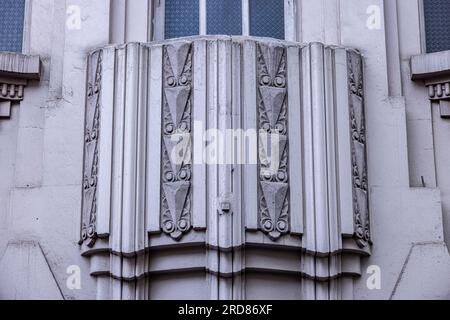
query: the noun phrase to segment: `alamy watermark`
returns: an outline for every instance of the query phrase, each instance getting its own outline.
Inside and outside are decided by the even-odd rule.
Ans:
[[[164,142],[169,156],[172,163],[180,165],[183,164],[206,165],[256,165],[259,163],[263,165],[266,174],[272,174],[277,173],[280,166],[280,162],[287,143],[287,138],[281,130],[255,129],[225,129],[223,130],[214,128],[205,130],[202,122],[195,121],[193,135],[182,130],[176,130],[170,136],[166,137]]]
[[[68,30],[81,30],[81,22],[82,24],[81,15],[81,10],[80,6],[76,5],[69,5],[66,10],[67,19],[66,20],[66,26]]]
[[[67,280],[66,281],[66,285],[69,290],[81,290],[81,268],[76,265],[72,265],[67,268],[66,272],[68,276]]]
[[[376,265],[372,265],[367,268],[367,273],[369,276],[367,279],[366,284],[368,289],[371,290],[381,290],[381,268]]]
[[[366,22],[366,25],[369,30],[380,30],[382,26],[382,22],[381,7],[378,5],[371,5],[367,8],[366,12],[369,16]]]

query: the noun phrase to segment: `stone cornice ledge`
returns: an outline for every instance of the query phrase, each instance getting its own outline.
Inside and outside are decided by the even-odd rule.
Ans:
[[[439,78],[446,77],[450,78],[450,51],[444,51],[440,52],[418,55],[411,57],[411,76],[412,80],[429,80]]]
[[[11,102],[24,100],[24,90],[27,85],[29,80],[40,80],[41,62],[39,56],[27,55],[18,53],[4,52],[0,52],[0,118],[9,118],[11,113]]]
[[[424,81],[425,86],[428,88],[428,95],[430,100],[439,103],[441,117],[446,119],[450,118],[450,51],[444,51],[414,56],[410,60],[411,74],[412,81]]]

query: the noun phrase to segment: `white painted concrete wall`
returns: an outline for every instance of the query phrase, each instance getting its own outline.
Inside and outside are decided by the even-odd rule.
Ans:
[[[373,247],[372,257],[363,259],[363,273],[371,264],[381,267],[381,290],[368,290],[366,283],[368,275],[354,280],[354,294],[347,297],[357,299],[450,298],[450,259],[444,241],[444,231],[450,241],[450,167],[449,154],[450,120],[441,119],[435,106],[430,104],[425,86],[410,80],[409,58],[422,52],[419,0],[297,0],[298,38],[301,42],[321,41],[325,43],[355,47],[361,50],[366,60],[366,117],[368,137]],[[10,120],[0,120],[0,260],[0,272],[25,272],[22,277],[47,277],[48,292],[60,292],[67,299],[92,299],[96,297],[96,285],[89,275],[88,261],[81,257],[78,245],[81,197],[86,58],[89,51],[111,42],[149,40],[149,27],[136,22],[146,23],[147,2],[131,3],[125,17],[120,10],[123,0],[31,0],[31,14],[28,53],[40,55],[44,65],[42,81],[27,86],[24,102],[14,106]],[[49,271],[32,274],[33,268],[19,270],[8,267],[16,262],[10,252],[23,252],[37,258],[41,270],[47,264]],[[68,290],[66,268],[71,265],[79,265],[82,271],[82,290]],[[81,30],[66,29],[66,8],[69,4],[81,7]],[[25,281],[0,291],[0,298],[26,296],[10,292],[34,289]],[[380,15],[380,28],[368,29],[367,22],[378,6]],[[176,288],[176,278],[160,280],[153,290]],[[254,277],[249,280],[256,287],[265,286],[261,279]],[[182,280],[183,286],[190,287],[193,277]],[[375,10],[368,14],[369,7]]]

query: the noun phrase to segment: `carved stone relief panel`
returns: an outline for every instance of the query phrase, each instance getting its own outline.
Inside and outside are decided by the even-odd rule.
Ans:
[[[367,164],[366,145],[366,140],[364,100],[363,66],[361,57],[354,52],[348,51],[348,58],[349,90],[349,99],[351,137],[353,186],[354,208],[355,234],[358,246],[363,248],[369,245],[371,241],[370,228],[370,220],[368,200]]]
[[[162,230],[176,240],[180,240],[184,233],[188,232],[192,225],[191,220],[191,208],[192,198],[191,181],[192,177],[191,154],[192,98],[192,63],[193,47],[191,43],[182,42],[164,46],[164,75],[162,127],[163,134],[162,153],[162,177],[161,222]]]
[[[85,139],[84,162],[83,193],[82,215],[81,242],[87,242],[88,246],[93,246],[97,239],[96,221],[97,213],[97,192],[98,174],[99,152],[100,109],[101,78],[102,76],[102,52],[99,51],[90,56],[89,65],[87,92],[86,112],[85,119]]]
[[[431,101],[439,105],[441,118],[446,119],[450,119],[450,51],[444,51],[412,56],[410,61],[411,71],[411,80],[421,82],[428,88],[428,96]]]
[[[24,96],[24,88],[28,82],[25,80],[16,79],[18,80],[12,80],[2,79],[0,76],[0,100],[19,101],[23,100]]]
[[[258,83],[257,102],[258,106],[259,152],[259,220],[261,230],[269,236],[272,240],[276,240],[289,231],[289,202],[288,135],[286,72],[286,47],[272,44],[257,44],[257,79]]]

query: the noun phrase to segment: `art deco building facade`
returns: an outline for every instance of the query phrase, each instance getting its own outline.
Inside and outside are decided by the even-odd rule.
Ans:
[[[450,299],[450,167],[449,163],[450,111],[450,3],[439,0],[95,0],[0,0],[0,299],[294,299],[298,300],[361,299]]]

